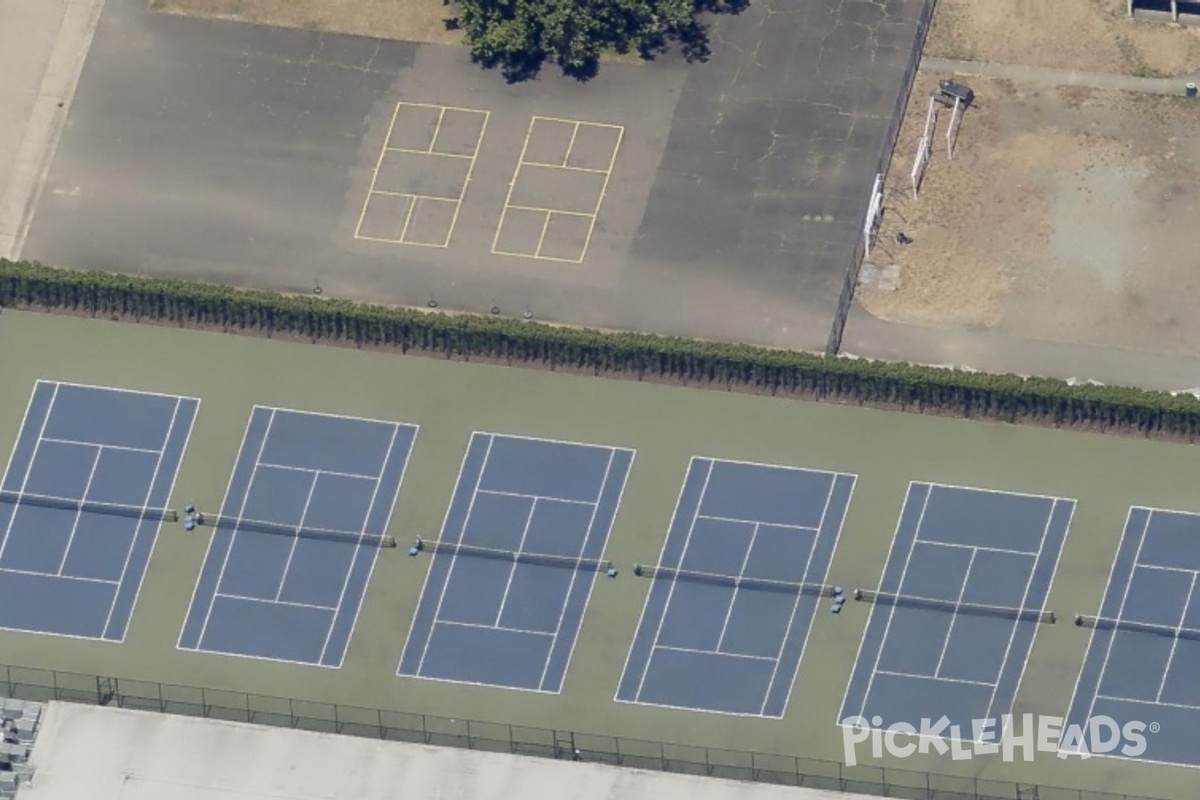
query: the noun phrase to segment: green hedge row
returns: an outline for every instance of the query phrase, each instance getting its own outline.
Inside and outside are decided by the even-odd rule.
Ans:
[[[169,321],[182,325],[300,336],[321,340],[439,353],[460,358],[476,357],[666,380],[709,383],[767,393],[793,394],[973,417],[1095,427],[1192,438],[1200,433],[1200,401],[1191,396],[1107,386],[1072,386],[1061,380],[1024,378],[846,358],[660,336],[569,328],[492,316],[446,314],[236,288],[188,281],[52,269],[33,262],[0,261],[0,307],[59,309],[96,316]]]

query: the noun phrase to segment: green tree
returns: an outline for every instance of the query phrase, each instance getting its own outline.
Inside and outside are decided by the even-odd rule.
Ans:
[[[488,68],[500,68],[510,82],[532,78],[548,60],[555,64],[567,75],[585,80],[596,74],[602,52],[636,53],[649,60],[678,42],[686,58],[703,60],[709,52],[707,30],[697,18],[699,12],[735,13],[743,9],[749,0],[455,0],[459,16],[445,21],[448,27],[462,29],[474,60]]]

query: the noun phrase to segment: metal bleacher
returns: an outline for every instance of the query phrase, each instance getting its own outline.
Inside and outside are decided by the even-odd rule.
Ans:
[[[0,698],[0,800],[11,800],[17,797],[20,786],[31,781],[33,777],[33,768],[28,762],[35,740],[42,711],[41,703],[12,699]]]

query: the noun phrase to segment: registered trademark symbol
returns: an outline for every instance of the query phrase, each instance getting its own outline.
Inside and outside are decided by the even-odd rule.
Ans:
[[[1151,722],[1148,727],[1149,731],[1152,733],[1158,733],[1161,728],[1160,723],[1156,722]]]

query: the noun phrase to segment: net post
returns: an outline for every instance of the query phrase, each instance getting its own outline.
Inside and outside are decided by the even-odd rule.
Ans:
[[[864,259],[869,257],[872,243],[881,219],[883,199],[883,181],[885,177],[881,174],[877,174],[873,186],[863,229]]]
[[[948,159],[952,160],[957,137],[958,128],[961,124],[962,114],[962,98],[956,97],[951,119],[946,133],[947,151]]]

